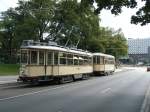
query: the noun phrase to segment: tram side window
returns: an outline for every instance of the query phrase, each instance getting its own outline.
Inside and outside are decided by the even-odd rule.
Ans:
[[[88,65],[88,57],[86,55],[84,58],[84,65]]]
[[[100,57],[100,64],[104,64],[104,57]]]
[[[48,65],[53,65],[53,53],[52,52],[48,52]]]
[[[67,64],[69,65],[73,65],[73,55],[71,54],[67,54]]]
[[[79,59],[79,65],[83,65],[84,64],[84,60],[83,56],[80,56]]]
[[[58,65],[58,53],[56,52],[54,52],[54,64],[57,65]]]
[[[78,65],[79,63],[77,54],[76,56],[75,54],[73,58],[74,60],[74,65]]]
[[[96,60],[96,56],[94,56],[93,61],[93,62],[95,65],[97,61]]]
[[[100,56],[97,56],[97,64],[100,64]]]
[[[108,65],[108,59],[106,57],[104,61],[106,65],[107,63]]]
[[[42,65],[44,64],[44,51],[39,51],[39,64]]]
[[[62,65],[66,65],[66,54],[64,53],[59,53],[60,63]]]
[[[114,59],[110,59],[110,64],[114,64],[114,62],[115,64]]]
[[[23,64],[27,64],[27,51],[21,51],[21,63]]]
[[[31,64],[37,64],[37,51],[31,51]]]
[[[88,60],[88,64],[91,65],[92,63],[92,57],[89,57]]]

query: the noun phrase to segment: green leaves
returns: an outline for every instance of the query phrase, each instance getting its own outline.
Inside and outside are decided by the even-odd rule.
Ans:
[[[138,11],[137,10],[136,14],[131,17],[131,23],[134,24],[138,24],[138,23],[142,25],[142,26],[150,23],[150,1],[148,0],[140,0],[142,1],[137,0],[87,0],[88,1],[84,0],[81,0],[82,3],[83,1],[83,6],[87,6],[95,4],[94,3],[94,1],[97,3],[97,6],[95,10],[95,14],[100,14],[100,13],[103,9],[110,10],[112,14],[118,15],[122,12],[122,8],[124,7],[131,8],[137,8],[138,6],[138,4],[136,3],[140,2],[144,2],[145,4],[144,6],[140,7]]]
[[[150,1],[148,0],[142,0],[145,1],[145,5],[139,9],[136,13],[136,15],[132,16],[131,21],[131,23],[136,24],[140,23],[142,26],[147,24],[150,23]]]
[[[113,31],[112,29],[104,28],[99,25],[100,19],[99,15],[97,15],[93,12],[100,9],[95,9],[93,5],[94,1],[92,0],[82,0],[79,3],[78,0],[36,0],[24,1],[20,0],[17,8],[11,8],[5,12],[2,13],[2,18],[0,24],[0,48],[1,48],[8,53],[4,53],[4,57],[8,56],[5,60],[11,59],[12,54],[17,54],[17,50],[18,50],[23,40],[31,39],[35,40],[46,41],[52,40],[57,42],[61,45],[65,45],[70,47],[73,46],[77,46],[82,49],[91,51],[92,52],[101,52],[116,55],[114,56],[119,57],[125,55],[127,50],[126,41],[121,41],[126,38],[122,35],[120,31]],[[111,9],[113,10],[113,7],[109,6],[109,3],[116,6],[113,12],[120,11],[120,6],[119,8],[117,2],[122,5],[127,0],[117,1],[111,1],[105,0],[107,1],[102,0],[100,1],[96,0],[98,4],[98,6],[102,5],[102,8]],[[101,4],[104,3],[104,5]]]

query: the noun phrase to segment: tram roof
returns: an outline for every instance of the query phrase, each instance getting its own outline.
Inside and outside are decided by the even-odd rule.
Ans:
[[[55,46],[40,46],[34,45],[31,45],[27,46],[21,46],[21,49],[41,49],[45,50],[43,49],[48,50],[59,51],[72,53],[84,55],[92,56],[92,53],[88,52],[89,51],[85,51],[78,49],[76,49],[76,50],[68,48]]]
[[[93,56],[102,56],[112,58],[116,58],[114,56],[102,53],[93,53]]]

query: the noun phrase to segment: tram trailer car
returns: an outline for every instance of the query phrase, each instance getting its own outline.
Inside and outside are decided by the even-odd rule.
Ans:
[[[37,42],[30,40],[31,41],[27,40],[29,41],[24,41],[21,47],[21,51],[20,49],[21,55],[21,63],[19,79],[18,78],[19,81],[28,82],[39,82],[44,81],[57,80],[61,83],[68,81],[72,81],[76,79],[82,78],[86,78],[90,75],[89,74],[93,73],[93,62],[92,53],[89,53],[89,52],[77,49],[73,49],[60,46],[59,46],[54,43],[52,44]]]
[[[93,53],[93,72],[95,75],[99,75],[103,74],[104,75],[108,75],[113,74],[113,73],[115,70],[115,57],[111,55],[100,53]]]

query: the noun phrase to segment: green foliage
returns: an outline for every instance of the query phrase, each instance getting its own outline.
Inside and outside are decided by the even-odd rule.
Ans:
[[[142,26],[147,24],[150,23],[150,1],[148,0],[143,0],[145,3],[145,5],[139,9],[136,13],[136,15],[132,16],[131,21],[131,23],[138,24],[139,22]]]
[[[18,75],[19,73],[19,65],[15,64],[0,64],[0,76],[5,75]]]
[[[136,24],[140,23],[141,25],[145,25],[149,23],[150,23],[150,1],[148,0],[140,0],[142,1],[136,0],[81,0],[81,2],[84,2],[83,6],[84,4],[84,6],[93,5],[94,3],[94,1],[97,3],[97,8],[95,10],[95,14],[99,14],[103,9],[110,10],[112,14],[118,15],[119,14],[122,12],[122,8],[124,7],[131,8],[136,8],[138,4],[136,3],[139,2],[143,2],[146,4],[140,8],[136,13],[136,14],[132,16],[131,21],[131,23]]]
[[[78,0],[37,0],[33,0],[25,1],[19,0],[18,7],[14,8],[10,8],[10,9],[2,13],[2,18],[0,22],[0,52],[1,50],[0,58],[0,62],[7,63],[16,63],[18,59],[18,50],[23,40],[31,39],[34,40],[46,41],[46,42],[50,40],[58,42],[61,45],[65,45],[71,47],[75,46],[81,49],[88,50],[92,52],[102,52],[114,55],[119,58],[119,57],[127,54],[127,48],[126,41],[120,30],[114,32],[112,29],[104,28],[99,25],[100,20],[99,15],[97,15],[93,12],[96,10],[92,4],[94,0],[87,1],[89,0],[82,0],[79,3]]]
[[[66,45],[65,44],[69,39],[69,44],[71,44],[75,46],[78,41],[80,40],[80,43],[86,39],[87,40],[88,38],[92,38],[92,36],[94,36],[96,32],[99,28],[99,17],[93,13],[93,9],[92,11],[93,6],[91,6],[87,8],[83,8],[81,4],[76,1],[78,0],[64,0],[57,4],[57,8],[55,11],[55,15],[53,19],[53,24],[54,22],[52,29],[51,27],[50,34],[53,35],[47,38],[48,39],[54,40],[56,41],[62,45]]]
[[[88,4],[93,5],[94,1],[97,3],[97,8],[95,9],[95,13],[98,14],[100,13],[102,9],[110,10],[112,14],[115,14],[116,15],[122,12],[122,7],[124,6],[130,8],[128,7],[133,8],[135,8],[137,5],[137,1],[135,0],[81,0],[82,3],[82,1],[85,2],[85,1],[87,2],[83,5],[87,6],[90,5]]]

